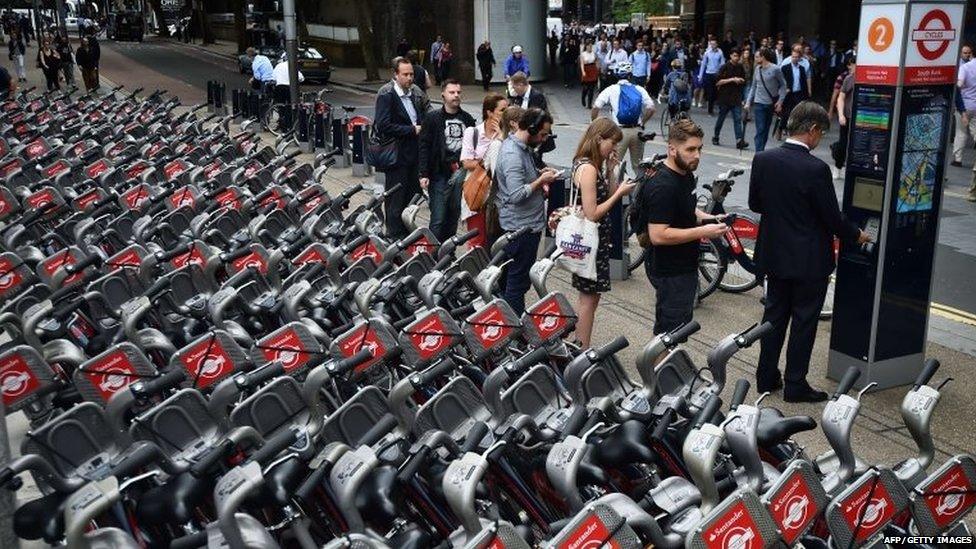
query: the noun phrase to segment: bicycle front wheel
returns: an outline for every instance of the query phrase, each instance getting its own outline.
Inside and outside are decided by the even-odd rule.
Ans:
[[[836,275],[836,271],[830,275],[828,283],[827,290],[823,306],[820,313],[819,318],[822,320],[828,320],[832,318],[834,298]]]
[[[283,122],[283,118],[277,105],[271,105],[266,111],[262,123],[263,127],[269,132],[276,137],[284,133]]]
[[[628,266],[628,270],[631,274],[644,263],[647,252],[647,249],[637,245],[635,240],[631,240],[631,248],[636,252],[630,255],[630,262]]]
[[[754,261],[754,252],[758,235],[759,224],[756,220],[740,214],[732,225],[731,234],[726,235],[725,242],[728,247],[729,256],[726,271],[719,286],[725,292],[740,293],[748,291],[759,285],[760,281],[756,274],[756,269]]]
[[[699,244],[699,257],[698,270],[699,276],[698,299],[701,300],[710,295],[719,287],[726,270],[726,260],[714,242],[710,240],[705,240]]]
[[[671,121],[671,117],[668,108],[665,107],[662,112],[660,126],[660,135],[665,142],[668,138],[668,134]]]

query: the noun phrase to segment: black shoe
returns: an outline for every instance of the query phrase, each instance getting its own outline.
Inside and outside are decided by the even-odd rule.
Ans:
[[[790,389],[784,390],[784,401],[790,403],[814,403],[827,401],[829,397],[828,393],[817,390],[809,386],[791,390]]]
[[[736,145],[737,149],[741,150],[746,149],[749,147],[748,143],[743,140],[739,140]]]
[[[713,137],[712,140],[712,144],[716,146],[719,146],[720,142],[718,137]]]
[[[767,392],[775,392],[783,388],[783,383],[782,379],[778,379],[773,383],[768,385],[764,383],[757,382],[757,387],[756,385],[757,393],[760,395]]]
[[[961,167],[962,165],[961,161],[952,161],[951,164],[952,166],[957,167]]]

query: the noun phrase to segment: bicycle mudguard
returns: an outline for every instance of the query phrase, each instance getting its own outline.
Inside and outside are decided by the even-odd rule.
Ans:
[[[286,373],[290,375],[299,375],[322,363],[329,358],[328,352],[314,336],[306,325],[299,321],[295,321],[285,325],[258,340],[249,352],[251,360],[257,364],[279,361],[283,365]]]
[[[686,549],[713,549],[742,548],[755,549],[772,547],[778,543],[780,539],[776,524],[756,494],[750,490],[738,490],[725,499],[708,514],[704,518],[688,535],[685,545]]]
[[[951,458],[915,488],[910,496],[914,520],[920,534],[924,536],[936,536],[950,530],[962,520],[976,505],[976,461],[971,455],[963,454]]]
[[[104,407],[112,396],[141,379],[155,377],[157,373],[156,369],[143,352],[130,342],[122,342],[84,363],[74,372],[73,381],[79,392],[86,401],[93,402]]]
[[[829,531],[837,546],[854,549],[865,546],[883,531],[897,516],[908,508],[909,504],[908,492],[890,469],[871,469],[862,475],[831,501],[826,510],[826,517]]]
[[[507,349],[511,340],[522,331],[522,326],[518,318],[507,302],[499,298],[492,301],[465,319],[464,335],[467,346],[474,356],[475,361],[482,360],[495,351]]]
[[[521,319],[524,330],[524,337],[533,347],[540,347],[559,341],[574,329],[578,318],[569,301],[563,293],[554,291],[527,308]]]
[[[547,549],[565,549],[599,547],[612,547],[616,549],[643,549],[644,545],[635,532],[619,514],[611,507],[604,504],[597,503],[589,505],[572,519],[569,524],[565,527],[549,541],[541,545]]]
[[[49,403],[53,396],[46,388],[56,382],[56,375],[50,366],[34,348],[26,345],[19,345],[3,353],[0,357],[0,389],[6,414],[9,415],[26,407],[36,400],[41,399]]]
[[[779,529],[785,544],[791,545],[808,531],[829,503],[829,498],[810,462],[803,460],[795,460],[788,465],[779,478],[763,495],[761,499]]]

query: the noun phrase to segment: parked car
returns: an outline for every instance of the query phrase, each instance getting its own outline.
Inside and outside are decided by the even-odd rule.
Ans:
[[[120,11],[109,13],[107,17],[106,30],[106,35],[109,40],[129,40],[142,42],[145,30],[145,22],[143,14],[137,11]]]
[[[314,47],[301,46],[298,50],[299,69],[305,77],[305,81],[313,81],[324,85],[329,83],[331,72],[331,66],[329,60]],[[255,48],[259,54],[267,56],[273,65],[277,64],[283,52],[281,48],[274,46],[260,46]],[[242,74],[251,74],[251,60],[244,52],[238,56],[239,70]]]
[[[319,52],[316,48],[307,46],[301,46],[298,51],[299,68],[305,77],[306,81],[313,81],[325,85],[329,83],[331,72],[331,66],[328,58]]]

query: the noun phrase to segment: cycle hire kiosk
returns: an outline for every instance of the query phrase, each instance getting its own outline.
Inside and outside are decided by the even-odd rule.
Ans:
[[[864,0],[861,13],[853,105],[849,135],[847,165],[842,207],[844,214],[875,238],[873,248],[844,243],[838,259],[828,370],[828,377],[838,381],[852,364],[861,367],[860,388],[875,381],[881,389],[913,382],[923,367],[934,261],[951,124],[965,1]]]

